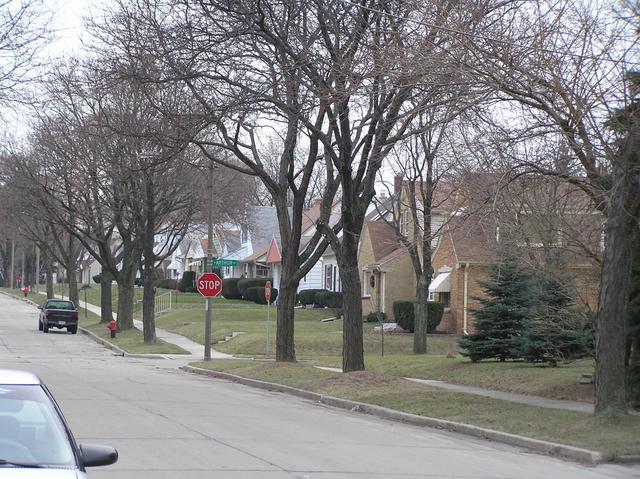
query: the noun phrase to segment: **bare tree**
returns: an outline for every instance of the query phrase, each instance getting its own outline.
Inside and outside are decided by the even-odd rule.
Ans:
[[[625,102],[623,78],[638,39],[628,35],[627,25],[620,21],[604,6],[582,2],[537,0],[520,9],[514,9],[507,5],[496,13],[495,20],[484,36],[468,36],[467,57],[459,60],[481,79],[494,87],[498,98],[520,106],[517,110],[529,134],[553,131],[562,135],[574,156],[579,162],[587,181],[535,164],[526,165],[541,173],[557,175],[583,189],[602,213],[616,216],[626,201],[615,195],[625,185],[631,185],[622,172],[630,171],[627,162],[622,167],[619,160],[632,157],[617,150],[611,134],[603,125],[614,110]],[[627,216],[607,220],[607,248],[615,248],[605,253],[597,327],[596,414],[609,411],[626,412],[625,361],[624,357],[626,300],[621,295],[625,292],[609,285],[628,282],[630,272],[627,267],[634,237],[630,230],[611,230],[631,226]],[[615,250],[618,263],[612,257]]]

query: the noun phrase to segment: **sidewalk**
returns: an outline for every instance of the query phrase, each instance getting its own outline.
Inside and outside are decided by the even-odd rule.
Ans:
[[[187,359],[194,361],[204,358],[204,345],[195,342],[181,335],[158,328],[156,328],[156,336],[161,339],[169,343],[174,344],[190,352],[190,355],[177,355],[165,354],[161,355],[174,359]],[[100,315],[101,311],[100,307],[90,303],[86,303],[83,301],[79,301],[80,308],[85,308],[94,313]],[[229,359],[234,357],[228,354],[222,353],[211,349],[211,359]],[[143,330],[143,325],[142,321],[134,320],[134,325],[138,330]],[[113,316],[117,320],[117,315],[114,311]],[[40,292],[41,295],[46,295],[46,292]],[[61,298],[60,294],[55,297]]]
[[[544,408],[565,410],[588,413],[593,413],[593,405],[588,403],[576,401],[551,399],[543,397],[507,392],[457,384],[436,380],[430,380],[405,377],[404,379],[421,384],[437,388],[468,394],[480,396]],[[317,368],[336,372],[342,372],[340,368],[317,367]]]

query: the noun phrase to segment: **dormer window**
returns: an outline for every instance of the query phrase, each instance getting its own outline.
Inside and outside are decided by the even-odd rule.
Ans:
[[[248,236],[248,229],[246,226],[242,226],[241,229],[241,242],[242,244],[247,243],[249,239]]]

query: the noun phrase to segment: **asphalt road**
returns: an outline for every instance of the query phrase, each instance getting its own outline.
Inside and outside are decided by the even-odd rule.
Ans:
[[[385,421],[370,416],[333,409],[277,393],[271,393],[223,381],[188,375],[178,370],[179,361],[118,358],[80,334],[72,335],[57,331],[47,334],[38,331],[36,308],[0,294],[0,367],[32,370],[43,378],[59,402],[79,442],[107,443],[118,448],[121,457],[116,465],[90,470],[91,478],[123,478],[187,479],[198,478],[313,478],[328,479],[351,478],[555,478],[595,479],[640,477],[640,468],[614,465],[587,467],[464,436]]]

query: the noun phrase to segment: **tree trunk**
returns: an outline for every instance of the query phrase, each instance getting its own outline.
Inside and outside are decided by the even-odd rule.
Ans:
[[[143,327],[144,343],[156,343],[155,302],[156,291],[154,280],[154,273],[153,262],[148,266],[145,260],[144,273],[143,309]]]
[[[413,352],[416,354],[427,354],[427,336],[428,314],[428,301],[429,293],[428,288],[430,281],[423,273],[418,280],[416,291],[416,302],[414,306],[414,314],[415,320],[414,333]]]
[[[640,130],[634,123],[616,159],[613,187],[612,186],[606,228],[606,247],[604,253],[599,298],[598,314],[596,326],[596,357],[595,414],[600,415],[607,413],[627,413],[627,392],[625,358],[627,312],[633,263],[633,247],[637,244],[640,194]]]
[[[100,285],[101,293],[101,323],[108,323],[113,319],[112,296],[112,279],[113,277],[111,273],[108,269],[103,267],[101,270],[101,281]]]
[[[355,242],[349,235],[344,235],[342,246],[342,253],[338,260],[341,280],[343,288],[343,310],[344,314],[343,325],[343,357],[342,366],[343,372],[357,371],[364,370],[363,327],[361,286],[360,275],[357,260],[357,238]]]
[[[43,256],[44,264],[46,279],[46,291],[47,299],[53,299],[55,296],[54,292],[53,273],[53,267],[51,255],[46,249],[43,249]]]
[[[73,302],[77,307],[79,304],[79,294],[76,269],[77,265],[75,258],[70,253],[69,260],[65,268],[67,273],[69,292],[69,300]]]
[[[117,320],[118,330],[127,330],[134,328],[133,319],[134,295],[135,294],[134,283],[137,266],[137,261],[133,252],[125,252],[122,262],[123,268],[118,277],[118,301]]]
[[[280,288],[278,293],[277,316],[276,347],[276,361],[281,362],[292,362],[296,361],[294,341],[294,320],[297,286],[289,280],[290,274],[284,264],[285,258],[283,257],[282,277],[280,281]]]

